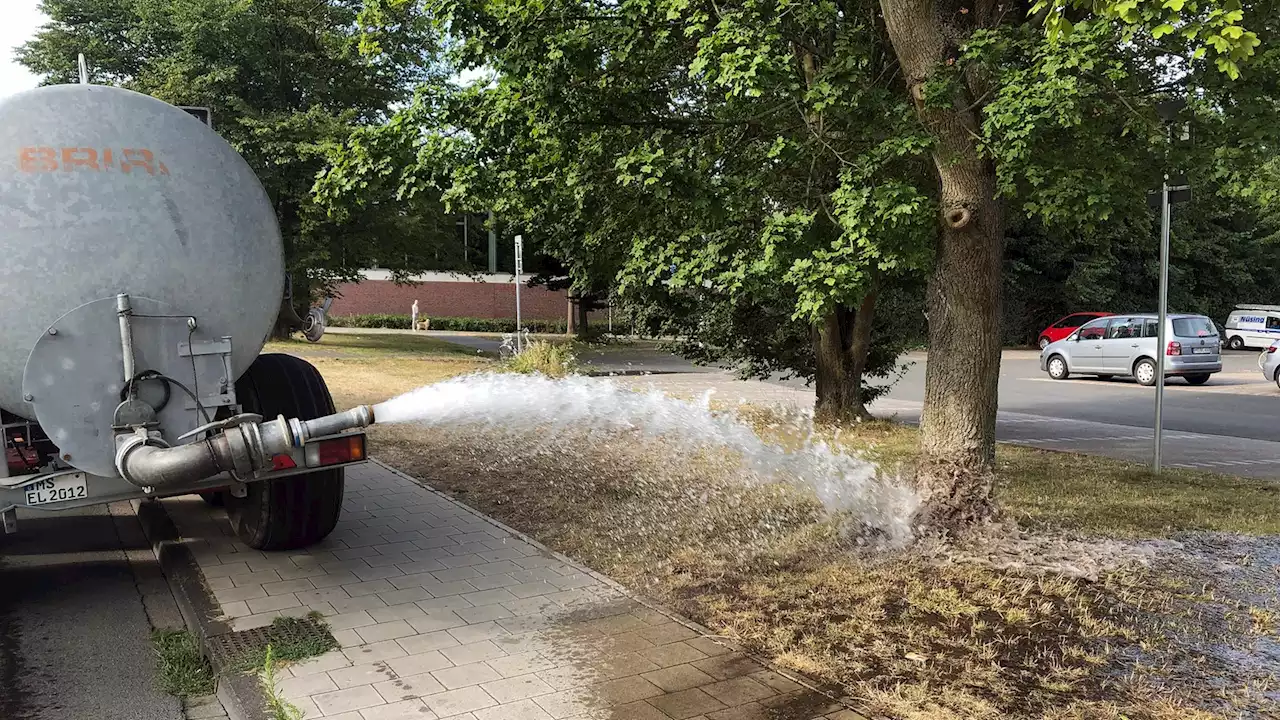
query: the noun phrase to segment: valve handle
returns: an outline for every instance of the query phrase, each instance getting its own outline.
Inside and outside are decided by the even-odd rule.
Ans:
[[[178,437],[178,442],[193,437],[205,432],[216,430],[221,430],[249,423],[261,423],[263,419],[262,415],[250,413],[243,413],[218,421],[207,423],[185,433]]]

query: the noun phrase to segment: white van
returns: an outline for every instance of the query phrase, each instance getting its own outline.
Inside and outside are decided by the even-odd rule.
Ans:
[[[1225,325],[1226,331],[1226,343],[1231,349],[1255,348],[1264,349],[1270,347],[1271,343],[1280,338],[1280,306],[1264,305],[1238,305],[1230,314]]]

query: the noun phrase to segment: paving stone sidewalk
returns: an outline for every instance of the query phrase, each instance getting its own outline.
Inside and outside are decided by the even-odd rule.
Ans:
[[[785,720],[860,720],[826,697],[765,668],[683,620],[640,603],[611,582],[543,548],[495,522],[389,468],[373,463],[348,470],[344,512],[338,528],[321,544],[302,552],[262,553],[234,540],[224,513],[193,496],[164,500],[165,506],[194,551],[223,611],[237,630],[266,625],[279,615],[300,616],[314,609],[325,615],[343,649],[283,669],[280,691],[308,717],[341,720]]]

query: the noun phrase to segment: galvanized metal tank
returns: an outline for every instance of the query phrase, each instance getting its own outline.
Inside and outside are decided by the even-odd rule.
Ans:
[[[117,337],[108,300],[123,292],[137,299],[138,312],[174,313],[198,317],[199,339],[231,337],[233,383],[260,353],[279,311],[283,289],[283,250],[274,210],[259,181],[243,159],[213,131],[183,111],[151,97],[118,88],[88,85],[63,85],[37,89],[0,100],[0,408],[34,419],[38,408],[24,399],[24,369],[34,348],[64,316],[95,300],[105,309],[67,317],[64,328],[107,323],[98,342],[105,345]],[[90,353],[69,339],[67,354],[51,353],[60,366],[27,368],[28,373],[43,372],[51,392],[72,377],[95,384],[108,377],[122,381],[119,348]],[[100,398],[59,398],[59,415],[74,412],[61,405],[85,403],[82,428],[57,428],[62,433],[110,435],[110,428],[89,417],[88,404],[111,404],[114,392],[103,387]],[[164,364],[172,368],[178,353],[175,339],[189,340],[188,331],[180,325],[149,342],[144,328],[139,353],[165,354]],[[110,408],[95,408],[92,415],[109,418]]]

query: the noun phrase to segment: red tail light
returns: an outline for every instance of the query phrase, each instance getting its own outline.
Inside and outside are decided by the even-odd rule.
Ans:
[[[364,434],[360,434],[319,441],[306,446],[308,467],[315,467],[357,462],[365,459],[365,438]]]
[[[1174,341],[1168,343],[1167,351],[1167,355],[1172,356],[1181,356],[1181,343]]]
[[[1266,351],[1268,354],[1277,352],[1277,345],[1274,343],[1268,347]]]
[[[286,454],[274,455],[272,459],[272,470],[281,470],[292,469],[297,467],[296,463],[293,458]]]

